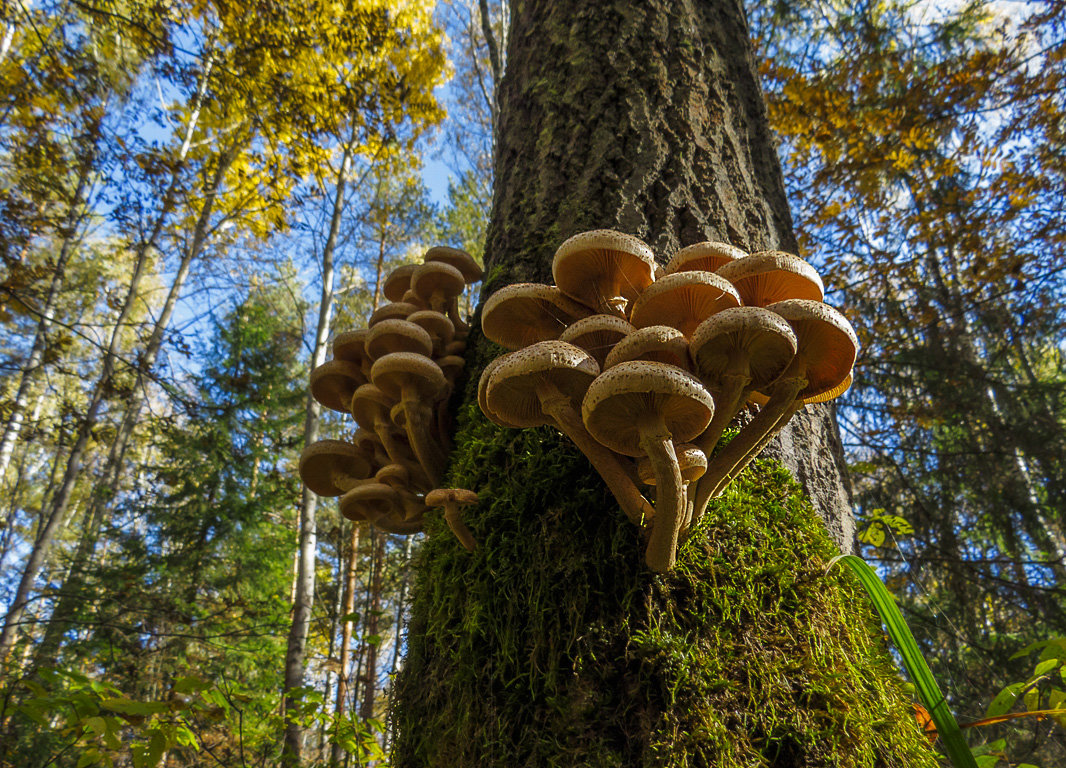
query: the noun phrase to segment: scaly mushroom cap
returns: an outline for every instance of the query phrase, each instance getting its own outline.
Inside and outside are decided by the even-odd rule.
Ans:
[[[365,340],[368,332],[366,328],[339,333],[333,340],[332,345],[334,359],[355,363],[360,366],[366,358],[365,347]]]
[[[339,508],[342,515],[346,518],[354,521],[367,520],[371,522],[380,517],[392,514],[403,515],[402,503],[399,495],[395,489],[380,483],[374,482],[361,485],[344,494],[340,499]]]
[[[382,291],[387,300],[394,302],[400,302],[404,300],[403,297],[404,293],[409,290],[411,277],[418,264],[405,264],[398,267],[391,272],[385,280]]]
[[[552,268],[554,281],[564,294],[601,313],[625,317],[631,304],[655,278],[655,259],[652,250],[638,238],[611,230],[597,230],[578,234],[565,241],[555,253]]]
[[[340,496],[350,488],[342,487],[344,478],[359,480],[368,478],[372,472],[372,465],[367,456],[354,445],[340,440],[322,440],[304,447],[299,460],[299,473],[306,486],[314,493],[320,496]]]
[[[397,399],[401,398],[404,387],[414,388],[419,398],[429,404],[434,403],[443,392],[447,384],[446,378],[438,365],[431,359],[422,355],[404,352],[398,352],[385,355],[377,360],[372,367],[371,380],[388,395]]]
[[[773,304],[767,308],[780,315],[789,323],[797,338],[797,359],[802,356],[806,363],[806,377],[809,384],[797,394],[797,400],[813,398],[841,387],[851,373],[858,352],[858,340],[850,323],[841,313],[825,304],[812,300],[792,299]]]
[[[688,443],[683,443],[675,446],[675,451],[683,481],[687,483],[693,482],[704,475],[709,463],[704,452],[696,446]],[[651,461],[646,457],[641,456],[637,463],[637,472],[638,478],[643,484],[655,486],[656,482],[654,471]]]
[[[465,366],[465,358],[453,355],[448,355],[436,359],[437,364],[445,375],[449,382],[454,382]]]
[[[816,270],[807,262],[794,255],[778,251],[766,251],[753,254],[747,258],[726,264],[718,270],[718,274],[732,283],[736,288],[744,304],[750,306],[766,307],[773,303],[789,299],[803,299],[821,301],[825,295],[822,281]]]
[[[494,359],[487,364],[483,370],[478,383],[478,404],[483,414],[493,423],[506,428],[517,429],[521,426],[503,419],[489,409],[486,397],[489,380],[497,368],[511,355],[518,353],[512,352]]]
[[[430,509],[443,507],[446,503],[451,502],[463,507],[472,505],[478,502],[478,495],[470,490],[451,488],[434,489],[425,495],[425,505]]]
[[[567,297],[555,286],[531,283],[521,283],[504,287],[488,298],[483,306],[481,318],[482,332],[487,338],[508,349],[516,350],[537,342],[557,339],[564,330],[579,318],[585,317],[592,313],[589,309]]]
[[[388,422],[390,410],[396,400],[388,396],[378,387],[372,384],[365,384],[356,389],[352,396],[350,403],[350,410],[353,417],[360,426],[368,430],[374,430],[376,422],[383,421]]]
[[[407,321],[421,327],[432,339],[435,350],[443,350],[445,346],[452,342],[455,332],[454,324],[445,314],[431,310],[420,310],[408,316]]]
[[[582,416],[589,433],[605,446],[620,454],[636,457],[642,455],[640,426],[653,413],[661,416],[675,443],[691,441],[705,430],[714,412],[713,397],[692,374],[672,366],[644,361],[629,361],[606,370],[589,387],[582,404]]]
[[[721,267],[730,262],[744,258],[748,255],[746,251],[726,243],[710,241],[706,241],[690,245],[678,251],[665,267],[664,274],[693,270],[715,272]]]
[[[429,333],[418,325],[407,320],[391,319],[381,321],[369,329],[365,343],[365,351],[373,361],[393,352],[408,352],[428,356],[433,352],[433,341]]]
[[[738,307],[722,311],[700,324],[692,338],[690,349],[697,375],[712,389],[720,386],[723,376],[740,361],[747,361],[747,374],[751,379],[751,387],[758,389],[769,385],[781,375],[795,356],[797,340],[790,326],[780,315],[760,307]]]
[[[312,370],[310,378],[310,391],[315,400],[327,408],[343,413],[347,413],[352,394],[366,379],[358,365],[342,360],[331,360]]]
[[[580,403],[585,392],[600,371],[597,362],[584,350],[562,341],[544,341],[504,356],[496,367],[486,387],[486,412],[518,427],[531,427],[551,423],[543,412],[538,392],[544,391],[544,381],[549,381],[575,404]]]
[[[691,364],[689,354],[689,344],[682,332],[669,326],[648,326],[634,331],[616,344],[608,355],[602,368],[606,370],[623,362],[638,360],[663,363],[691,371]]]
[[[408,488],[411,481],[410,471],[406,466],[396,463],[386,465],[375,473],[375,480],[379,483],[395,488]]]
[[[444,311],[449,300],[460,295],[465,291],[466,282],[462,273],[456,268],[441,262],[428,262],[417,267],[411,276],[411,289],[421,298],[428,303],[430,308],[439,311]]]
[[[639,328],[655,325],[665,325],[676,328],[689,338],[701,322],[719,311],[740,305],[740,298],[733,286],[726,280],[713,273],[704,271],[686,271],[666,275],[647,288],[632,307],[631,322]]]
[[[414,312],[419,311],[420,308],[416,305],[404,302],[391,302],[378,307],[371,315],[368,321],[368,328],[372,328],[379,323],[388,320],[405,320],[408,316]]]
[[[403,295],[401,301],[404,303],[409,304],[417,308],[417,310],[422,311],[429,309],[427,302],[420,297],[412,290],[408,289]],[[416,267],[418,265],[411,265]]]
[[[614,315],[597,314],[576,321],[560,334],[559,340],[573,344],[589,352],[602,368],[607,355],[620,340],[636,330],[628,321]]]
[[[426,253],[424,259],[425,263],[436,262],[444,263],[457,269],[463,276],[468,285],[480,281],[483,277],[483,271],[470,254],[462,250],[444,246],[436,246],[429,249]]]

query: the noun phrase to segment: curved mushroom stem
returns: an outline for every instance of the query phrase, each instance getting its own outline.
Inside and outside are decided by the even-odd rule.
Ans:
[[[723,433],[743,403],[746,391],[751,381],[750,375],[736,373],[723,376],[721,389],[714,393],[715,411],[712,419],[707,428],[695,443],[704,453],[710,462],[712,453]]]
[[[601,477],[630,521],[639,526],[644,526],[655,514],[654,508],[643,496],[615,454],[592,437],[573,408],[569,399],[549,382],[545,382],[539,393],[543,411],[553,418],[556,425],[578,448],[585,455]]]
[[[408,455],[397,441],[395,436],[392,431],[393,425],[384,419],[376,419],[373,427],[391,463],[406,464],[409,460]]]
[[[473,551],[477,546],[477,542],[469,529],[462,520],[460,515],[461,511],[458,503],[454,501],[446,501],[445,506],[444,519],[451,530],[464,548],[469,551]]]
[[[447,311],[447,315],[454,325],[456,335],[461,332],[465,333],[469,331],[469,325],[462,319],[459,308],[459,296],[451,298],[448,302]]]
[[[402,390],[402,401],[406,419],[405,427],[412,448],[419,462],[433,486],[438,485],[446,467],[447,458],[439,444],[432,439],[429,421],[433,417],[430,411],[419,398],[413,387],[404,386]]]
[[[335,470],[331,475],[331,481],[336,488],[346,493],[366,481],[365,480],[354,477],[348,473]]]
[[[662,418],[658,418],[641,427],[641,448],[649,458],[656,478],[656,502],[651,534],[645,557],[647,565],[654,571],[661,573],[668,571],[675,563],[678,537],[684,516],[684,486],[671,434]]]

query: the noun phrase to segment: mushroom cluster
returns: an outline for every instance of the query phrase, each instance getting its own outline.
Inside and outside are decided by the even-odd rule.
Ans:
[[[550,424],[568,436],[593,464],[630,520],[644,529],[647,537],[646,564],[662,573],[673,566],[678,541],[700,517],[710,498],[719,494],[803,405],[833,399],[849,387],[858,341],[847,319],[823,302],[823,283],[812,266],[797,256],[773,250],[751,254],[725,243],[703,242],[683,248],[660,269],[649,245],[634,237],[606,229],[578,234],[561,245],[553,259],[554,285],[514,284],[497,291],[484,304],[481,323],[485,337],[512,351],[490,362],[479,380],[480,409],[493,422],[510,429]],[[750,401],[763,407],[713,459],[712,452],[730,422]],[[639,485],[654,487],[654,506],[644,496]]]
[[[427,507],[447,506],[446,520],[465,547],[472,548],[474,539],[458,517],[458,505],[472,503],[469,497],[445,493],[429,494],[439,486],[450,448],[447,403],[463,365],[468,325],[460,315],[459,300],[468,286],[482,279],[482,270],[466,251],[436,246],[426,253],[422,264],[401,265],[386,278],[381,289],[388,302],[372,312],[367,328],[340,333],[333,339],[333,359],[314,369],[309,380],[312,396],[323,406],[353,416],[358,426],[351,441],[323,440],[307,446],[300,459],[300,475],[310,490],[321,496],[340,496],[340,512],[351,520],[365,520],[390,533],[411,534],[422,530]]]

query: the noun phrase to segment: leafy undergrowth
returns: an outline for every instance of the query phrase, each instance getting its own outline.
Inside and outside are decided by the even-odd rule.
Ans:
[[[431,522],[412,609],[408,658],[396,687],[394,765],[399,767],[452,766],[776,766],[935,766],[934,756],[918,729],[867,602],[849,575],[824,572],[835,551],[810,507],[784,469],[770,462],[757,462],[734,487],[713,503],[670,574],[658,577],[643,566],[641,538],[588,473],[588,463],[552,429],[513,431],[494,428],[470,405],[462,412],[451,474],[453,485],[477,490],[482,500],[466,520],[481,544],[474,553],[465,552],[437,518]]]

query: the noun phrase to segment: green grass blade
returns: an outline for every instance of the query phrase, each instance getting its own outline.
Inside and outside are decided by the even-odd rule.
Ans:
[[[833,559],[829,566],[841,560],[852,569],[873,602],[902,658],[904,666],[914,683],[922,703],[929,712],[949,758],[956,768],[977,768],[976,762],[962,735],[961,731],[942,694],[891,594],[871,567],[856,555],[843,555]]]

